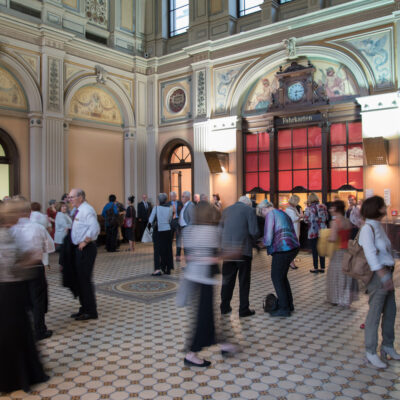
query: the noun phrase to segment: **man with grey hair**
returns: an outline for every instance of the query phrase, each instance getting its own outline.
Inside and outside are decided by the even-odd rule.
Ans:
[[[79,321],[83,320],[96,319],[98,318],[94,287],[92,280],[92,274],[97,253],[96,240],[100,232],[100,228],[95,210],[87,203],[85,192],[81,189],[74,188],[70,191],[69,198],[75,210],[74,214],[72,217],[73,221],[71,229],[71,236],[74,265],[77,282],[78,295],[81,306],[78,312],[71,315],[71,317]]]
[[[196,194],[198,193],[194,194],[193,198],[193,202],[196,206],[200,201],[201,200],[200,198],[200,194]]]
[[[177,199],[177,195],[175,191],[171,191],[170,194],[170,201],[168,204],[172,207],[173,211],[173,219],[171,223],[172,240],[175,233],[176,241],[176,261],[181,261],[181,238],[180,231],[181,231],[179,223],[179,216],[183,206],[182,202]]]
[[[222,271],[221,303],[220,308],[222,314],[229,314],[232,310],[230,304],[234,289],[237,275],[239,274],[239,293],[240,297],[239,316],[244,317],[254,315],[256,311],[249,309],[249,298],[251,271],[252,251],[252,244],[258,233],[257,218],[250,199],[245,196],[241,196],[237,202],[224,210],[222,216],[220,224],[222,231],[222,242],[221,246],[224,255],[224,259]]]

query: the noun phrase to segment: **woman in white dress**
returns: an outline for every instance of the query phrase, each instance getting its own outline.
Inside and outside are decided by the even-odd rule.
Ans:
[[[66,204],[61,202],[56,205],[57,212],[55,220],[55,231],[54,240],[56,247],[57,252],[63,243],[65,237],[68,233],[68,230],[71,229],[72,224],[72,220],[68,213],[68,208]]]
[[[294,229],[298,239],[300,238],[300,222],[302,218],[302,213],[298,212],[297,205],[299,204],[300,198],[296,195],[292,195],[289,199],[288,201],[289,205],[285,210],[286,214],[290,217],[293,223]],[[295,261],[293,261],[290,265],[291,269],[295,269],[299,268],[295,265]]]

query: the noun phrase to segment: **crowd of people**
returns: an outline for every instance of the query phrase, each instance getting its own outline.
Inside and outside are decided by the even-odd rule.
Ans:
[[[281,210],[265,199],[255,206],[248,196],[241,196],[236,203],[223,209],[219,194],[214,194],[211,203],[206,195],[194,195],[193,200],[190,192],[184,191],[179,200],[176,192],[158,194],[158,203],[154,207],[144,194],[136,212],[134,196],[129,196],[126,208],[111,194],[102,212],[106,237],[105,246],[108,253],[117,251],[119,240],[124,237],[129,244],[129,250],[134,253],[135,243],[147,230],[151,232],[154,252],[154,276],[170,275],[174,267],[173,247],[174,237],[176,242],[176,261],[184,270],[177,298],[177,305],[195,304],[195,326],[188,338],[184,363],[188,366],[206,367],[211,363],[199,357],[198,351],[219,342],[223,356],[238,352],[238,346],[227,342],[215,327],[213,305],[213,286],[221,282],[219,309],[223,316],[232,313],[231,303],[236,280],[239,280],[239,318],[247,318],[255,314],[249,303],[253,249],[265,248],[268,255],[272,255],[271,280],[277,296],[276,307],[270,310],[270,317],[288,318],[295,311],[293,295],[288,277],[289,268],[296,269],[295,260],[300,250],[300,223],[307,224],[307,237],[313,260],[312,274],[325,273],[325,257],[318,253],[318,243],[322,230],[330,227],[328,240],[333,246],[326,278],[327,301],[337,307],[348,307],[359,297],[358,281],[342,272],[343,259],[350,239],[355,239],[362,247],[373,275],[367,286],[369,309],[365,324],[365,346],[367,359],[375,367],[386,368],[388,357],[400,361],[400,355],[394,350],[394,326],[396,311],[393,279],[394,261],[390,242],[381,223],[386,214],[386,205],[380,196],[372,196],[359,205],[351,195],[347,210],[344,202],[338,198],[327,206],[321,203],[316,194],[310,193],[304,213],[299,204],[300,198],[294,194],[289,200],[287,209]],[[46,326],[45,317],[48,307],[47,285],[45,269],[49,267],[49,253],[58,251],[64,285],[79,299],[80,308],[70,316],[78,321],[97,319],[98,313],[92,276],[97,254],[97,240],[101,230],[97,214],[86,200],[85,191],[74,188],[59,201],[50,200],[46,214],[41,213],[41,206],[37,203],[29,203],[21,197],[8,199],[0,204],[0,355],[0,391],[7,392],[18,389],[29,390],[30,385],[47,380],[34,342],[51,337],[53,332]],[[381,358],[377,353],[379,323],[382,327]],[[217,278],[221,272],[222,282]],[[34,323],[30,323],[29,312]]]

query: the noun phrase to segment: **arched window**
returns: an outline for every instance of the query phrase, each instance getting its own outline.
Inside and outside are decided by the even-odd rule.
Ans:
[[[192,192],[193,184],[192,151],[188,145],[182,141],[179,140],[173,141],[166,145],[163,150],[161,156],[161,192],[168,192],[175,191],[180,198],[183,191],[188,191]]]
[[[14,142],[8,134],[4,131],[0,129],[0,200],[7,196],[11,196],[19,194],[19,159],[18,152],[16,146]]]

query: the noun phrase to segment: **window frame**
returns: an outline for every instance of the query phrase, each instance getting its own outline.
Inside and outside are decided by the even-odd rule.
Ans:
[[[187,7],[188,9],[188,14],[189,14],[189,6],[190,2],[191,1],[187,0],[187,4],[184,5],[179,7],[173,7],[173,2],[177,1],[175,0],[168,0],[168,36],[171,38],[184,34],[188,31],[190,22],[189,19],[190,19],[189,15],[188,16],[188,24],[186,27],[178,29],[173,29],[173,26],[177,25],[176,24],[176,19],[175,14],[177,9],[178,10]],[[179,32],[183,29],[185,29],[185,31],[181,32]]]
[[[263,2],[262,0],[261,3],[259,5],[246,8],[246,0],[237,0],[237,12],[238,18],[244,17],[261,11],[261,9],[249,12],[245,12],[248,10],[250,10],[260,6]],[[242,2],[243,4],[243,9],[242,6]]]

